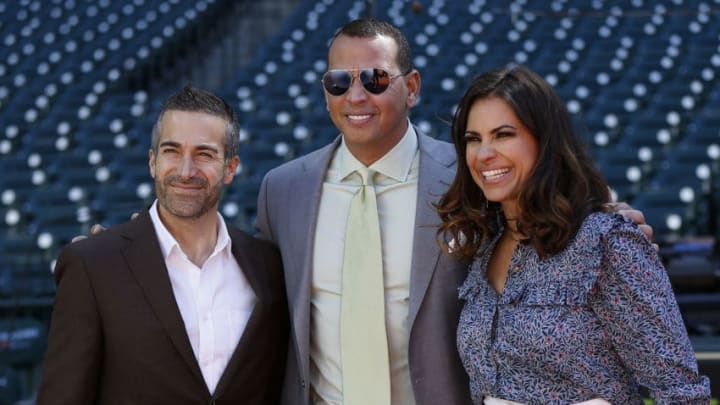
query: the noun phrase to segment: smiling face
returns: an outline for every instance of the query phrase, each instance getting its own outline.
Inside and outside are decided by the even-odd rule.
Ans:
[[[474,181],[481,188],[487,200],[501,203],[506,218],[514,218],[519,215],[517,201],[521,191],[532,172],[538,159],[539,147],[537,139],[520,121],[508,103],[498,97],[480,98],[474,102],[468,113],[467,126],[465,131],[466,151],[466,158],[469,170]]]
[[[195,219],[203,217],[214,217],[224,184],[229,184],[232,180],[239,161],[238,155],[225,160],[224,144],[227,122],[220,118],[206,113],[170,110],[164,113],[161,121],[157,153],[150,149],[149,154],[149,165],[151,175],[154,179],[161,217],[167,220],[178,219]]]
[[[417,71],[413,71],[403,76],[397,62],[398,46],[391,37],[383,35],[368,37],[354,37],[340,35],[334,39],[328,55],[328,70],[345,69],[353,71],[357,74],[357,69],[378,68],[385,70],[392,76],[401,75],[392,80],[389,87],[380,94],[373,94],[365,90],[359,80],[355,78],[347,92],[336,97],[325,91],[327,109],[334,124],[342,134],[349,149],[358,160],[368,165],[380,158],[398,143],[407,130],[408,111],[414,104],[420,85],[420,79]]]

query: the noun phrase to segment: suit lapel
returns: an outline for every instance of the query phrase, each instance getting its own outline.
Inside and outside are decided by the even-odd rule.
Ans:
[[[455,161],[454,153],[448,145],[423,135],[417,129],[420,152],[419,174],[411,273],[410,284],[410,296],[408,325],[411,329],[435,270],[441,253],[436,242],[436,234],[440,219],[433,206],[448,188],[454,175],[453,165]]]
[[[137,218],[132,221],[133,226],[128,231],[125,236],[131,240],[124,252],[128,265],[145,294],[146,298],[159,321],[167,332],[173,344],[194,374],[204,384],[204,379],[196,360],[180,313],[173,292],[168,273],[154,229],[149,215],[146,210]]]
[[[326,171],[335,150],[339,144],[341,138],[337,137],[334,142],[317,151],[314,155],[303,161],[302,169],[291,181],[291,185],[285,188],[289,193],[283,203],[285,212],[284,216],[289,230],[288,236],[293,238],[292,254],[284,257],[297,258],[291,263],[284,262],[288,296],[292,312],[291,319],[298,346],[298,353],[308,353],[298,359],[303,375],[309,374],[310,314],[310,300],[315,234],[321,196]],[[287,209],[289,203],[294,209]],[[306,189],[307,195],[301,191]]]
[[[294,243],[291,257],[296,259],[291,263],[284,263],[288,296],[293,311],[292,315],[299,353],[309,353],[310,295],[315,233],[323,182],[331,158],[341,139],[339,136],[333,143],[319,150],[315,156],[308,156],[303,163],[303,171],[294,176],[284,188],[289,193],[285,196],[283,214]],[[432,204],[436,202],[447,189],[452,181],[454,174],[455,155],[450,145],[433,139],[423,134],[416,128],[420,153],[419,175],[410,284],[409,323],[411,329],[437,265],[441,253],[436,243],[436,232],[440,220]],[[302,370],[309,371],[309,356],[300,356],[299,360]],[[288,205],[292,200],[294,209],[288,209]],[[308,190],[306,195],[299,190]]]

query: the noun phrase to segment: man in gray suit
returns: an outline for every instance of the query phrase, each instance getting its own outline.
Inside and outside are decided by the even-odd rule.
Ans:
[[[412,68],[410,46],[398,29],[387,23],[363,18],[345,25],[334,38],[329,50],[328,71],[323,78],[328,113],[342,134],[330,145],[270,171],[263,181],[259,195],[257,225],[260,231],[279,246],[283,258],[293,334],[290,344],[283,396],[285,404],[343,403],[342,376],[339,331],[339,313],[345,228],[352,194],[360,187],[352,174],[354,167],[365,166],[377,171],[375,186],[382,238],[386,324],[389,356],[392,404],[471,404],[466,375],[456,352],[455,337],[460,306],[456,289],[465,277],[465,266],[442,254],[436,243],[435,235],[439,219],[432,205],[445,190],[453,178],[456,163],[452,146],[424,135],[408,121],[408,113],[417,100],[421,85],[420,73]]]

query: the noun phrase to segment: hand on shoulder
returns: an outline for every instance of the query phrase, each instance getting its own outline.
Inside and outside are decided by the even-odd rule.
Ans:
[[[615,212],[631,220],[637,224],[640,230],[644,233],[648,240],[652,242],[654,233],[652,226],[646,223],[644,215],[640,210],[633,209],[630,205],[625,202],[615,202],[606,204],[609,211]],[[655,250],[659,250],[657,243],[652,243]]]
[[[98,234],[107,229],[107,228],[100,224],[94,224],[90,229],[90,236]],[[71,240],[71,244],[81,240],[89,238],[88,237],[88,235],[76,235],[78,236],[74,236]],[[133,213],[131,216],[131,220],[136,218],[139,214],[140,213]]]

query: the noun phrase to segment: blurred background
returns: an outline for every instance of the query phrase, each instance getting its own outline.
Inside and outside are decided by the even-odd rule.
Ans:
[[[228,221],[252,232],[256,209],[256,197],[262,176],[272,167],[324,145],[338,135],[325,110],[320,78],[326,67],[327,44],[337,28],[353,18],[373,16],[400,26],[412,45],[414,66],[423,74],[421,97],[410,118],[432,137],[449,140],[449,123],[462,92],[477,73],[512,62],[528,65],[554,85],[567,104],[596,161],[619,199],[644,212],[655,233],[703,373],[711,375],[714,396],[720,397],[720,115],[720,0],[550,0],[374,0],[162,0],[0,0],[0,214],[0,404],[32,404],[40,373],[54,294],[52,270],[58,249],[97,222],[108,226],[129,220],[130,214],[146,208],[155,198],[146,160],[151,128],[164,98],[188,83],[218,92],[239,111],[241,123],[241,166],[220,207]]]

